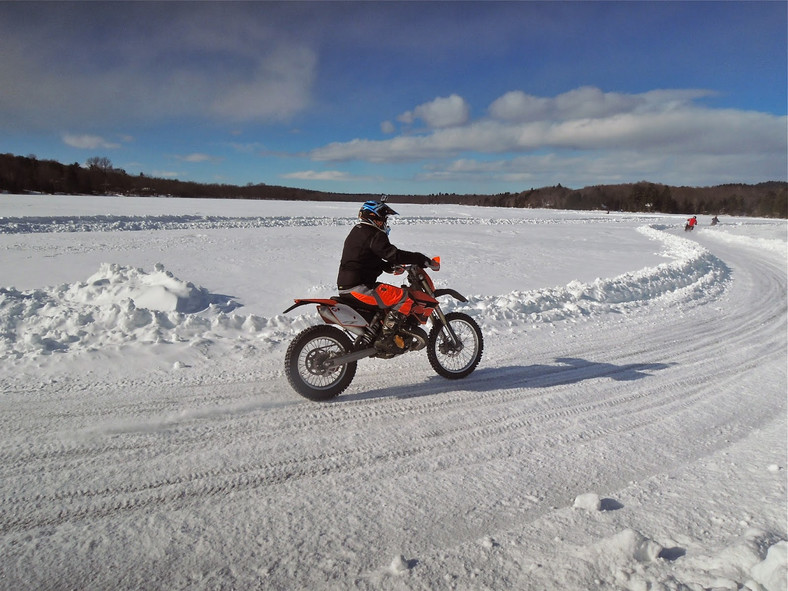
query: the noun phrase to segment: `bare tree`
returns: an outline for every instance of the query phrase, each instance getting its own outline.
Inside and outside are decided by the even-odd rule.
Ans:
[[[109,172],[113,170],[113,167],[110,159],[106,157],[100,157],[96,156],[87,159],[86,166],[91,169],[98,169],[104,172]]]

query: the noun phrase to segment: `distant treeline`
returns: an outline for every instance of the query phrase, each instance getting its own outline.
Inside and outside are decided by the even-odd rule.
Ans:
[[[728,184],[711,187],[676,187],[642,181],[628,184],[590,186],[580,189],[569,189],[560,185],[526,190],[518,193],[474,194],[390,195],[391,202],[403,203],[456,204],[524,208],[544,208],[690,214],[726,214],[731,215],[788,218],[788,182],[770,181],[753,185]],[[221,184],[207,184],[152,177],[142,174],[135,176],[113,167],[109,159],[102,157],[90,158],[84,167],[77,163],[66,165],[53,161],[0,153],[0,192],[15,193],[83,194],[110,194],[235,199],[336,201],[362,201],[372,196],[368,194],[331,193],[263,184],[240,186]]]

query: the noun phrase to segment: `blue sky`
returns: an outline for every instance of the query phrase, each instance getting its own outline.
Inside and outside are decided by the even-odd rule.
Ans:
[[[570,187],[641,181],[694,186],[786,179],[788,174],[787,57],[788,3],[780,2],[220,2],[100,2],[78,3],[0,2],[0,151],[71,163],[102,155],[132,174],[235,184],[262,183],[350,193],[497,193],[560,184]]]

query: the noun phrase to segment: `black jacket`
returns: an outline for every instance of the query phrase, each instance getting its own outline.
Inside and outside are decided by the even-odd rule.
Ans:
[[[363,284],[371,288],[376,285],[378,276],[385,271],[390,272],[394,265],[416,264],[424,266],[429,262],[429,258],[420,253],[401,250],[391,244],[386,233],[375,226],[359,222],[350,232],[345,240],[337,280],[337,285],[340,290]]]

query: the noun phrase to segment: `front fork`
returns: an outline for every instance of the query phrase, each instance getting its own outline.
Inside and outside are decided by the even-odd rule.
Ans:
[[[452,349],[456,351],[462,348],[462,344],[459,338],[448,321],[440,306],[436,306],[435,310],[442,325],[444,327],[450,338],[451,343],[450,344]]]
[[[451,348],[456,351],[462,349],[462,342],[454,331],[450,324],[447,320],[439,304],[434,309],[438,316],[440,322],[449,336]],[[418,276],[418,281],[423,291],[434,298],[435,294],[431,285],[430,286],[422,275]]]

